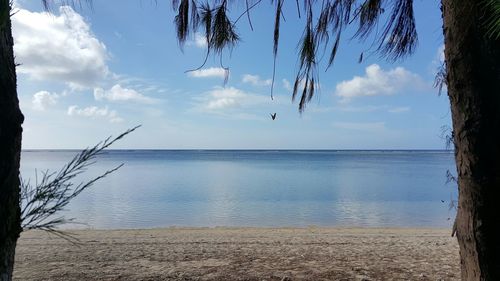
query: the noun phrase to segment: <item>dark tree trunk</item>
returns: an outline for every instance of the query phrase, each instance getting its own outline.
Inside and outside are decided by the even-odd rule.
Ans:
[[[19,191],[20,191],[19,172],[21,144],[21,140],[23,116],[19,108],[16,86],[16,77],[13,48],[13,41],[11,29],[9,0],[0,0],[0,281],[11,280],[13,271],[15,250],[17,240],[21,231],[20,220]]]
[[[460,249],[462,280],[500,280],[500,41],[485,37],[484,19],[489,13],[478,5],[483,1],[473,0],[442,0],[445,42],[445,54],[447,65],[448,94],[450,99],[453,125],[459,192],[459,199],[456,223],[457,237]]]

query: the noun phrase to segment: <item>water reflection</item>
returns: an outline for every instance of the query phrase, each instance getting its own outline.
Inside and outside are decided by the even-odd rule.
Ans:
[[[453,155],[448,152],[425,152],[293,151],[111,151],[100,158],[97,163],[84,177],[92,177],[121,163],[127,164],[116,173],[104,179],[91,189],[83,193],[71,203],[65,214],[96,228],[142,228],[176,226],[330,226],[409,226],[446,227],[450,225],[449,217],[453,217],[453,212],[448,210],[447,200],[454,194],[454,186],[444,186],[446,170],[453,168]],[[75,153],[66,151],[36,152],[24,151],[22,157],[22,177],[33,177],[34,168],[57,170]]]

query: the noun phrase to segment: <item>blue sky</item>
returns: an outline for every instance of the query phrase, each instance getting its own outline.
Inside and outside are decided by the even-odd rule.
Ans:
[[[114,135],[141,123],[141,128],[113,148],[210,149],[442,149],[446,146],[441,136],[441,127],[451,124],[447,95],[439,96],[432,85],[443,47],[439,1],[414,0],[419,42],[416,53],[402,61],[389,63],[367,49],[372,41],[362,44],[351,38],[352,32],[345,33],[334,65],[325,73],[325,64],[320,67],[320,91],[300,115],[297,103],[292,103],[290,85],[297,69],[296,47],[303,28],[303,19],[298,19],[294,1],[286,1],[284,13],[276,72],[275,99],[270,100],[270,81],[272,70],[273,7],[265,1],[252,12],[253,33],[246,20],[239,20],[237,29],[243,40],[233,51],[224,53],[223,63],[230,68],[230,78],[225,86],[218,58],[210,58],[202,71],[188,73],[184,71],[200,66],[204,58],[205,46],[195,33],[181,50],[176,39],[173,23],[174,14],[169,1],[94,1],[93,9],[54,6],[52,16],[44,13],[40,1],[18,0],[15,5],[17,11],[13,18],[16,59],[18,63],[18,93],[25,118],[23,144],[24,149],[43,148],[80,148],[92,145],[110,135]],[[235,15],[242,11],[243,7],[237,4],[231,8]],[[357,63],[360,52],[365,52],[363,63]],[[273,121],[268,114],[275,112],[278,117]]]

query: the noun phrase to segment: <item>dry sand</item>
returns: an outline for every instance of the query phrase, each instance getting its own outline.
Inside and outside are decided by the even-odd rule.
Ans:
[[[301,280],[458,280],[460,275],[457,241],[450,236],[450,230],[437,229],[320,228],[178,228],[139,230],[93,230],[73,231],[83,244],[75,245],[45,233],[34,231],[24,233],[19,242],[16,255],[15,280]]]

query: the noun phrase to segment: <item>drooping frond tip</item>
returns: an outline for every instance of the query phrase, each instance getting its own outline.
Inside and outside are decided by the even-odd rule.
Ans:
[[[314,31],[311,23],[306,26],[299,46],[299,71],[296,76],[292,96],[292,100],[295,100],[299,87],[302,87],[301,92],[301,96],[299,104],[299,112],[303,113],[307,102],[311,100],[314,95],[314,79],[317,75],[317,60],[316,58],[317,48]]]
[[[236,31],[234,23],[230,19],[227,14],[228,12],[227,1],[214,1],[212,8],[209,3],[202,4],[201,6],[197,5],[197,1],[193,0],[173,0],[172,3],[177,13],[174,19],[177,31],[177,38],[182,47],[190,34],[198,31],[201,25],[207,44],[209,50],[212,50],[219,55],[224,49],[233,47],[239,40],[239,36]]]
[[[359,20],[359,26],[356,32],[355,36],[359,38],[365,40],[372,31],[376,25],[380,15],[385,11],[381,6],[382,4],[382,0],[367,0],[359,6],[357,13]]]
[[[239,40],[239,36],[236,32],[235,27],[229,18],[227,14],[227,7],[224,5],[220,5],[216,10],[213,20],[211,33],[212,37],[209,43],[211,49],[213,49],[216,53],[220,54],[226,48],[230,48],[234,47]]]
[[[418,40],[413,8],[413,0],[396,0],[391,14],[385,26],[384,30],[380,39],[380,43],[378,49],[382,55],[390,59],[395,60],[413,53],[416,47]]]
[[[179,13],[175,16],[174,21],[176,26],[177,36],[179,43],[181,47],[183,46],[186,40],[190,30],[189,25],[189,0],[181,0],[177,10]],[[174,0],[174,4],[178,1]]]
[[[271,87],[271,99],[273,99],[273,94],[274,86],[276,71],[276,63],[278,51],[279,38],[280,32],[280,21],[282,13],[282,9],[283,1],[285,0],[277,0],[276,5],[275,21],[274,28],[273,49],[273,71]]]

